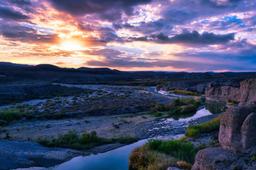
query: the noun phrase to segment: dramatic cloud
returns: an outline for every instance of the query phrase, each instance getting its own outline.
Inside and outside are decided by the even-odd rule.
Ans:
[[[21,13],[20,12],[10,8],[6,7],[1,7],[0,5],[0,18],[8,19],[19,20],[24,20],[29,18],[29,17]]]
[[[201,0],[201,3],[211,5],[215,7],[228,7],[237,5],[238,3],[242,1],[243,0]]]
[[[203,45],[212,44],[221,44],[226,43],[232,40],[234,40],[234,33],[219,35],[212,33],[204,32],[201,34],[200,34],[196,31],[192,31],[194,32],[184,32],[180,34],[176,35],[172,37],[169,37],[163,34],[154,35],[149,37],[143,37],[137,38],[137,40],[146,41],[152,41],[160,43],[172,43],[191,44],[199,44]]]
[[[194,71],[249,71],[256,70],[256,47],[256,1],[252,0],[47,0],[43,1],[37,0],[5,0],[0,2],[0,61],[33,64],[45,63],[68,67],[111,67],[116,69],[129,70]]]
[[[0,27],[0,35],[5,36],[3,37],[9,38],[16,41],[31,42],[53,42],[57,39],[56,35],[52,34],[46,34],[40,33],[36,30],[32,28],[26,26],[7,24],[2,24]]]
[[[55,0],[50,0],[56,9],[67,12],[73,15],[77,15],[79,16],[87,14],[96,14],[106,19],[113,19],[120,18],[123,12],[128,15],[132,14],[134,5],[135,6],[141,4],[149,3],[152,0],[99,0],[61,0],[63,1]]]

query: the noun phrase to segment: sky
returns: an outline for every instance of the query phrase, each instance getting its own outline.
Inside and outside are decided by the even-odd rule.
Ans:
[[[197,72],[214,71],[218,72],[229,71],[256,71],[256,0],[0,0],[0,62],[10,62],[26,64],[52,64],[62,67],[107,67],[115,69],[131,71],[180,71]]]

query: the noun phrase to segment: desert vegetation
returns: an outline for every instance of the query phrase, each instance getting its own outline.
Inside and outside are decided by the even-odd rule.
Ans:
[[[0,110],[0,124],[1,126],[6,125],[11,122],[14,121],[19,120],[23,118],[29,118],[30,116],[30,111],[31,111],[29,107],[17,107],[15,108],[11,108]]]
[[[187,128],[186,132],[186,136],[189,137],[197,137],[202,134],[207,133],[213,132],[218,130],[220,125],[220,117],[221,116],[217,117],[207,122],[201,124],[190,126]]]
[[[57,138],[49,139],[39,139],[38,142],[43,145],[49,147],[60,147],[76,149],[80,150],[84,150],[92,148],[96,146],[113,143],[128,144],[137,141],[137,139],[133,137],[125,136],[126,137],[112,138],[105,138],[99,137],[95,131],[93,131],[89,133],[86,132],[81,135],[78,135],[75,131],[71,131],[63,135],[59,135]]]
[[[166,167],[173,166],[178,166],[185,169],[190,169],[191,167],[191,163],[193,163],[195,155],[197,151],[197,150],[193,145],[192,143],[186,141],[180,140],[163,141],[159,140],[151,140],[146,144],[142,147],[135,150],[133,152],[130,157],[129,169],[131,170],[135,170],[139,169],[144,170],[164,170],[168,168]]]
[[[194,96],[198,96],[200,95],[196,92],[182,89],[176,89],[169,91],[176,94],[185,95]]]
[[[154,106],[151,110],[152,115],[159,117],[162,116],[175,118],[177,119],[183,117],[188,117],[194,114],[202,104],[201,100],[200,99],[188,98],[179,98],[181,99],[177,99],[172,102],[168,104],[158,104]]]

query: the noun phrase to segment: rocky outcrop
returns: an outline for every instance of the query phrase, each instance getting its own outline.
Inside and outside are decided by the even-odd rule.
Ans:
[[[206,99],[211,100],[225,101],[226,102],[239,103],[240,105],[251,104],[255,104],[256,102],[256,79],[249,79],[241,81],[236,81],[218,82],[210,83],[205,92]]]
[[[254,146],[256,142],[256,138],[255,134],[256,130],[256,113],[251,113],[251,114],[247,116],[247,117],[243,123],[242,127],[241,128],[241,138],[242,148],[246,149],[252,147],[250,146]]]
[[[219,147],[215,147],[213,148],[207,148],[202,150],[197,153],[196,157],[196,161],[194,165],[193,166],[192,170],[225,170],[232,169],[228,167],[230,166],[229,165],[234,162],[233,161],[237,159],[236,155],[233,153],[229,151],[223,149]]]
[[[207,148],[202,150],[197,153],[194,164],[192,170],[217,170],[250,169],[256,169],[256,163],[254,159],[256,152],[256,138],[255,134],[256,126],[256,107],[251,105],[249,106],[237,106],[231,107],[222,115],[220,124],[220,128],[218,138],[221,147]]]
[[[256,140],[254,140],[249,136],[252,132],[249,131],[252,129],[256,129],[256,124],[255,122],[253,123],[256,114],[252,112],[255,111],[255,107],[250,106],[252,107],[233,107],[228,109],[222,117],[220,125],[219,136],[219,142],[221,146],[225,149],[229,149],[235,151],[239,151],[241,152],[246,149],[256,144]]]
[[[244,104],[245,103],[255,103],[256,101],[256,79],[250,79],[248,80],[242,81],[240,84],[240,102]]]

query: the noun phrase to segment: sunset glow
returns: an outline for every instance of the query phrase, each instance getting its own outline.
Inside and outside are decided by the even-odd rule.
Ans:
[[[107,67],[125,70],[154,70],[177,71],[217,71],[221,70],[240,71],[250,71],[256,69],[255,51],[256,41],[255,35],[256,31],[256,2],[248,0],[227,1],[213,0],[175,0],[171,1],[145,0],[127,2],[120,0],[116,1],[86,0],[75,1],[69,0],[60,1],[54,0],[41,1],[37,0],[0,1],[0,61],[28,64],[39,64],[43,63],[52,64],[64,67]]]

